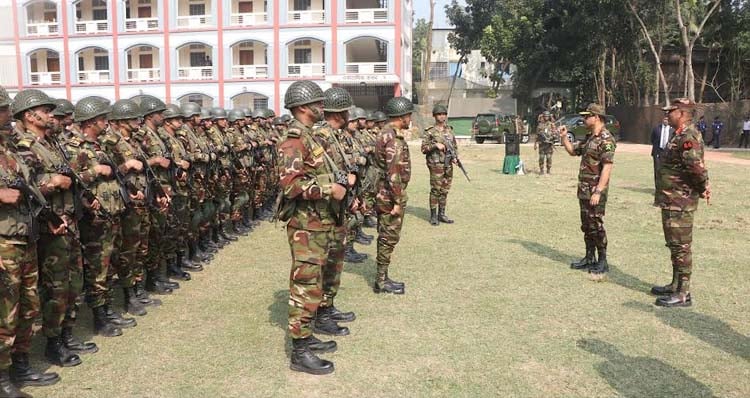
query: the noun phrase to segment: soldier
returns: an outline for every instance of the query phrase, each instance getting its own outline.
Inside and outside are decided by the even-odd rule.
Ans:
[[[119,279],[124,291],[126,311],[133,315],[146,315],[145,306],[160,306],[162,301],[149,297],[145,290],[145,264],[148,254],[148,239],[150,228],[149,206],[157,206],[147,173],[146,156],[132,135],[140,129],[140,108],[133,100],[123,99],[113,103],[111,114],[109,114],[110,130],[102,139],[104,149],[117,165],[130,194],[131,202],[121,217],[121,236],[116,242],[116,249],[119,254],[118,269]]]
[[[611,173],[616,145],[614,138],[605,126],[605,110],[603,106],[593,103],[588,105],[585,111],[580,113],[584,118],[584,125],[589,131],[585,138],[574,147],[567,138],[568,129],[564,126],[560,127],[559,134],[566,151],[572,156],[581,156],[577,196],[579,200],[580,213],[586,251],[585,255],[582,259],[571,264],[572,269],[588,269],[594,280],[601,280],[608,271],[607,254],[607,237],[603,222]],[[594,252],[595,248],[598,252],[598,260],[595,260]]]
[[[404,137],[404,131],[410,126],[413,109],[413,105],[408,99],[401,97],[395,97],[388,101],[385,108],[389,121],[377,137],[374,158],[374,164],[378,169],[380,177],[377,182],[377,192],[375,208],[378,215],[377,266],[377,278],[373,289],[375,293],[382,293],[405,294],[405,284],[390,279],[388,273],[393,251],[400,238],[404,213],[407,203],[406,189],[411,176],[411,164],[408,145]]]
[[[65,156],[58,143],[50,136],[55,125],[50,114],[56,104],[40,90],[31,89],[20,92],[13,103],[12,110],[17,121],[15,131],[15,149],[21,152],[28,152],[36,160],[34,185],[41,187],[40,191],[48,201],[54,214],[45,214],[40,220],[40,242],[38,249],[43,325],[43,332],[47,338],[46,357],[49,362],[62,366],[75,366],[81,363],[80,357],[70,350],[89,353],[98,351],[94,343],[71,342],[71,350],[64,342],[72,338],[72,329],[76,313],[75,309],[82,287],[82,266],[79,245],[75,243],[77,230],[72,181],[65,173]],[[66,333],[63,339],[63,328]]]
[[[387,121],[387,116],[381,111],[376,111],[373,115],[375,126],[374,128],[376,133],[379,133],[380,129],[381,131],[384,126]]]
[[[431,188],[429,200],[430,212],[430,225],[437,226],[441,223],[451,224],[455,222],[446,216],[445,212],[447,201],[447,196],[451,187],[453,176],[453,166],[457,160],[457,145],[452,127],[447,124],[447,108],[443,105],[438,104],[433,107],[433,116],[435,120],[435,125],[426,128],[421,148],[422,153],[426,155],[426,160],[430,175],[430,184]],[[452,158],[448,156],[449,147],[453,153]]]
[[[276,133],[280,138],[282,140],[285,138],[286,134],[287,126],[282,117],[275,117],[272,122],[273,126],[273,127],[276,131]]]
[[[545,111],[542,117],[542,121],[538,124],[536,140],[534,144],[534,150],[539,150],[539,165],[540,175],[544,175],[545,163],[546,161],[546,170],[548,175],[550,174],[552,162],[552,157],[554,149],[554,134],[555,126],[553,120],[552,122],[550,112]]]
[[[345,261],[352,263],[360,263],[369,257],[367,254],[357,252],[354,247],[355,242],[362,244],[371,244],[371,240],[359,236],[363,219],[363,214],[366,209],[366,204],[363,191],[368,187],[364,187],[365,177],[365,168],[368,162],[365,150],[361,142],[357,137],[358,120],[361,110],[358,108],[353,108],[348,115],[348,120],[345,128],[340,131],[340,141],[345,152],[352,160],[353,164],[357,166],[358,183],[355,192],[358,206],[354,207],[348,211],[346,219],[347,225],[347,234],[345,246]]]
[[[235,235],[247,236],[250,230],[243,223],[243,214],[249,201],[250,179],[250,171],[252,167],[250,149],[251,145],[246,142],[243,130],[245,121],[244,111],[237,109],[232,109],[228,115],[228,120],[231,125],[226,131],[227,139],[230,146],[232,162],[235,171],[233,174],[233,183],[231,215],[231,230]]]
[[[73,117],[74,107],[72,103],[66,99],[55,99],[54,102],[56,106],[52,113],[53,117],[57,120],[62,130],[60,133],[58,140],[61,141],[65,141],[71,137],[72,133],[70,129],[74,122]]]
[[[112,110],[108,104],[95,97],[85,97],[76,104],[74,121],[80,125],[82,136],[73,138],[66,143],[66,148],[73,172],[78,176],[80,188],[84,191],[83,200],[84,213],[80,223],[81,239],[85,263],[84,282],[87,303],[92,309],[94,316],[94,329],[97,334],[106,337],[122,336],[122,328],[135,327],[135,319],[122,317],[110,308],[108,297],[111,280],[110,268],[115,241],[120,233],[119,215],[126,209],[118,181],[114,178],[114,170],[101,159],[105,156],[98,141],[99,136],[103,134],[108,124],[107,115]]]
[[[32,153],[26,151],[24,158],[17,155],[8,130],[11,113],[10,109],[11,101],[5,89],[0,87],[0,204],[0,275],[0,339],[0,397],[31,397],[17,389],[26,386],[45,386],[57,383],[60,379],[56,373],[40,373],[30,367],[29,356],[34,322],[40,311],[40,303],[37,288],[38,277],[37,246],[38,231],[34,224],[32,206],[16,182],[20,179],[24,182],[32,181],[34,168],[28,168],[25,162],[38,163]],[[21,117],[25,119],[27,114],[40,113],[45,109],[51,109],[51,105],[41,101],[21,112]],[[62,342],[58,339],[58,346],[63,349]],[[27,101],[24,107],[33,103]]]
[[[217,211],[217,216],[214,221],[214,234],[216,238],[222,240],[224,245],[238,240],[238,238],[231,233],[230,228],[231,206],[230,197],[232,190],[233,167],[231,157],[231,148],[224,131],[229,127],[227,117],[227,113],[224,108],[216,107],[211,109],[212,122],[212,126],[208,129],[207,133],[216,149],[218,160],[218,182],[215,186],[215,192]]]
[[[704,160],[704,144],[701,133],[697,130],[693,122],[696,105],[690,99],[682,98],[673,101],[671,106],[663,108],[669,119],[669,123],[675,130],[660,161],[658,185],[655,200],[662,210],[662,222],[666,245],[670,249],[673,274],[672,282],[665,286],[654,286],[651,290],[652,294],[660,296],[656,301],[655,305],[667,307],[683,307],[691,305],[690,283],[692,271],[692,234],[694,214],[698,206],[699,198],[705,198],[708,206],[712,193]]]
[[[285,107],[291,111],[294,117],[288,130],[286,140],[279,146],[279,155],[283,166],[280,173],[280,181],[283,197],[279,219],[287,222],[287,234],[292,256],[292,268],[290,274],[290,291],[288,324],[293,346],[290,369],[315,374],[328,374],[334,371],[333,363],[315,356],[316,352],[333,352],[336,348],[336,342],[322,342],[312,335],[312,322],[323,297],[321,270],[327,263],[332,242],[335,238],[336,222],[332,211],[346,195],[346,181],[335,181],[330,164],[325,160],[326,150],[312,135],[312,126],[322,118],[324,94],[318,85],[309,81],[298,81],[291,84],[285,95]]]

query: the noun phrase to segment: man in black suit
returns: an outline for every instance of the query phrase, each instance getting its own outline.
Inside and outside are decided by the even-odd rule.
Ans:
[[[653,159],[655,190],[657,183],[657,173],[659,165],[659,160],[666,148],[669,141],[674,133],[674,129],[668,124],[668,119],[665,117],[660,125],[656,126],[652,131],[651,136],[651,142],[652,146],[651,155]]]

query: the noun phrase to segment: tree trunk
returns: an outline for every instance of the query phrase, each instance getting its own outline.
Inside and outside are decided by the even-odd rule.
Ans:
[[[707,78],[710,61],[711,57],[711,53],[712,47],[709,47],[707,55],[704,64],[703,74],[697,103],[702,103],[703,101],[704,94],[707,83]]]
[[[695,101],[695,77],[692,62],[692,54],[695,44],[700,36],[701,32],[707,21],[719,6],[721,0],[712,0],[713,4],[702,20],[695,33],[694,37],[690,38],[688,34],[688,29],[682,18],[681,6],[682,0],[675,0],[675,5],[677,18],[681,34],[681,39],[685,50],[686,70],[686,83],[685,81],[687,96],[690,100]]]
[[[600,56],[599,68],[598,77],[598,103],[606,107],[606,69],[607,53],[606,48]]]
[[[426,40],[426,44],[424,52],[425,55],[424,60],[422,81],[425,88],[425,92],[429,91],[430,72],[431,68],[432,42],[432,32],[434,17],[434,12],[435,0],[430,0],[430,15],[428,23],[427,35]],[[397,56],[401,56],[398,53]]]
[[[664,75],[663,70],[661,64],[660,54],[657,52],[652,39],[649,32],[642,19],[641,19],[631,1],[628,1],[628,5],[632,13],[640,24],[642,32],[648,43],[653,55],[654,55],[657,70],[658,78],[662,82],[665,94],[665,103],[668,107],[670,101],[669,98],[669,91],[666,79]]]

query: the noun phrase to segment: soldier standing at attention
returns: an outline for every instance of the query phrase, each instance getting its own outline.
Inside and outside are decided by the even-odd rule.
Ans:
[[[375,208],[378,215],[377,261],[377,278],[373,289],[375,293],[383,293],[404,294],[405,287],[403,283],[391,280],[388,275],[388,270],[394,248],[399,241],[407,199],[406,189],[411,176],[411,164],[408,145],[404,137],[404,131],[410,127],[413,105],[407,98],[397,97],[388,101],[384,108],[389,120],[377,137],[374,154],[374,166],[379,169],[380,175],[376,186],[377,192]]]
[[[574,147],[567,138],[568,129],[563,125],[558,131],[566,151],[572,156],[581,156],[577,197],[579,201],[582,228],[586,249],[586,254],[582,259],[571,264],[572,269],[588,269],[594,280],[601,280],[608,271],[607,254],[607,237],[603,222],[604,217],[609,183],[616,145],[613,137],[605,126],[605,110],[603,106],[591,103],[585,111],[580,113],[584,118],[584,125],[589,131],[585,138]],[[594,249],[598,250],[598,261],[594,261]]]
[[[534,145],[534,149],[539,151],[539,170],[540,175],[544,175],[545,165],[546,160],[546,170],[548,175],[550,174],[552,162],[552,157],[554,149],[554,134],[555,126],[553,120],[552,122],[550,112],[546,111],[542,115],[542,120],[537,127],[537,136]]]
[[[667,307],[683,307],[691,305],[690,283],[692,270],[692,253],[691,249],[694,214],[698,206],[699,198],[705,198],[708,205],[712,194],[704,159],[704,141],[693,123],[693,119],[696,106],[694,102],[685,98],[674,100],[671,106],[663,108],[671,125],[675,130],[662,156],[660,163],[655,201],[662,210],[662,222],[666,245],[670,249],[673,274],[672,282],[665,286],[655,286],[650,290],[654,294],[660,296],[656,301],[655,305]]]
[[[436,124],[425,129],[425,135],[421,147],[422,153],[426,155],[426,160],[430,175],[430,184],[431,188],[429,200],[430,212],[430,225],[437,226],[440,222],[450,224],[454,222],[446,216],[445,212],[448,194],[451,187],[453,176],[453,165],[456,161],[457,152],[446,162],[448,145],[456,152],[457,145],[452,127],[447,124],[447,108],[443,105],[438,104],[433,107],[433,116]]]
[[[312,126],[322,119],[324,94],[318,85],[310,81],[298,81],[289,86],[285,96],[285,107],[291,111],[294,118],[288,130],[286,140],[279,146],[279,154],[283,167],[280,172],[280,185],[285,203],[280,212],[279,219],[287,222],[287,234],[292,256],[292,268],[290,274],[290,290],[288,324],[293,346],[290,369],[317,375],[328,374],[334,372],[334,363],[320,359],[315,353],[335,351],[336,342],[322,342],[312,335],[312,323],[323,297],[321,270],[327,263],[330,249],[336,236],[336,222],[332,209],[337,208],[346,193],[346,186],[335,182],[331,167],[325,158],[327,150],[313,136]]]

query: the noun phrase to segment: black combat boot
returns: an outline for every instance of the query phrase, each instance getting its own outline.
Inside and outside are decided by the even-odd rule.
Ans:
[[[324,307],[319,307],[317,311],[317,315],[319,316],[321,315],[330,317],[333,321],[338,322],[351,322],[356,319],[356,315],[352,312],[343,312],[337,309],[334,305]]]
[[[123,333],[121,329],[108,321],[107,317],[106,310],[104,306],[100,306],[92,309],[94,321],[94,329],[97,334],[106,337],[114,337],[121,336]]]
[[[194,272],[198,272],[203,271],[203,266],[198,262],[193,262],[189,260],[186,250],[180,250],[177,254],[177,264],[184,270]]]
[[[353,246],[353,242],[349,242],[345,247],[345,249],[344,258],[345,262],[354,263],[362,263],[364,260],[364,258],[354,251]]]
[[[369,245],[372,243],[372,239],[367,239],[367,237],[362,233],[361,229],[358,229],[355,236],[354,242],[355,242],[362,245]]]
[[[122,329],[137,327],[137,321],[133,318],[128,318],[123,316],[119,313],[113,310],[112,310],[110,306],[105,304],[104,306],[105,315],[108,322],[117,327]]]
[[[438,216],[436,208],[431,208],[430,211],[430,224],[433,226],[438,226],[439,224]]]
[[[230,233],[229,229],[229,225],[228,223],[224,223],[220,229],[219,227],[219,236],[223,239],[231,243],[236,241],[239,239],[235,236]]]
[[[689,275],[683,274],[682,276],[678,271],[677,280],[677,285],[674,293],[669,295],[660,297],[656,299],[655,305],[665,307],[688,307],[692,305],[692,298],[689,291],[690,283]]]
[[[678,273],[676,268],[673,268],[673,278],[671,283],[667,285],[663,286],[653,286],[651,289],[651,293],[657,296],[663,296],[670,295],[676,292],[678,284]]]
[[[292,339],[292,348],[290,368],[295,371],[303,372],[315,375],[323,375],[333,373],[334,369],[334,364],[331,362],[320,358],[313,354],[309,347],[310,342],[310,338],[296,339]]]
[[[167,269],[167,273],[168,277],[184,281],[191,281],[191,274],[183,270],[177,262],[177,258],[168,260]]]
[[[374,284],[373,291],[376,293],[389,293],[394,294],[401,295],[405,293],[405,284],[400,284],[396,282],[386,278],[383,282],[379,281]]]
[[[156,280],[161,283],[165,286],[171,288],[172,290],[176,290],[180,288],[180,283],[176,282],[169,279],[170,273],[170,264],[174,259],[172,260],[167,260],[162,264],[159,267],[156,273]]]
[[[231,224],[230,230],[234,235],[241,236],[248,236],[249,233],[247,229],[246,229],[241,225],[241,221],[237,220],[239,221],[232,221],[232,226]]]
[[[390,279],[388,274],[386,271],[385,277],[385,281],[389,283],[394,286],[397,286],[403,288],[405,285],[405,283],[397,281]]]
[[[439,222],[443,223],[450,224],[454,223],[454,221],[446,216],[445,211],[445,206],[440,206],[439,209],[438,214],[438,218]]]
[[[14,384],[20,388],[28,386],[33,386],[37,387],[53,385],[61,379],[58,374],[53,372],[47,373],[38,372],[31,368],[28,353],[14,353],[12,356],[12,364],[9,370],[10,378]]]
[[[252,231],[253,227],[251,216],[251,213],[249,209],[243,210],[242,223],[249,231]]]
[[[0,397],[5,398],[32,398],[32,396],[21,391],[11,382],[10,376],[8,370],[0,370]]]
[[[571,269],[581,270],[583,269],[587,269],[591,266],[596,263],[595,252],[595,245],[591,240],[585,239],[586,254],[581,260],[575,261],[570,264]]]
[[[313,335],[312,334],[309,338],[308,348],[314,353],[329,353],[337,351],[337,345],[336,341],[330,340],[332,341],[322,341]]]
[[[147,312],[144,305],[138,298],[135,291],[134,286],[129,288],[123,288],[124,296],[125,308],[128,313],[132,315],[139,316],[146,316]]]
[[[368,228],[373,228],[377,227],[377,218],[373,215],[366,215],[365,218],[363,225]]]
[[[49,363],[62,367],[73,367],[81,364],[82,362],[79,356],[66,349],[63,342],[62,337],[58,336],[56,337],[48,337],[45,352],[45,356]]]
[[[345,327],[339,326],[337,322],[333,320],[327,312],[322,313],[318,312],[315,317],[313,324],[313,331],[316,333],[335,336],[345,336],[350,334],[349,328]]]
[[[369,241],[373,241],[375,237],[372,235],[366,234],[361,227],[358,227],[357,234],[357,236],[367,240]]]
[[[93,342],[82,342],[75,338],[73,334],[73,327],[63,327],[61,335],[63,342],[65,348],[71,352],[77,354],[90,354],[98,352],[98,346]]]
[[[196,239],[189,242],[188,247],[188,252],[190,261],[195,264],[199,264],[202,263],[207,264],[212,260],[213,256],[206,253],[202,251],[199,244],[197,239]]]
[[[141,280],[136,282],[136,295],[141,303],[147,306],[161,306],[162,303],[160,299],[150,297],[147,290],[147,284],[145,280]],[[168,288],[168,293],[160,293],[163,294],[171,294],[172,290]],[[147,276],[149,280],[153,279]]]
[[[223,238],[219,232],[220,230],[219,226],[213,226],[212,229],[212,240],[215,245],[220,249],[226,246],[229,242],[229,241]]]
[[[595,276],[602,276],[608,272],[609,270],[607,259],[606,248],[599,247],[601,248],[597,248],[598,254],[598,261],[592,265],[589,269],[589,273]]]

